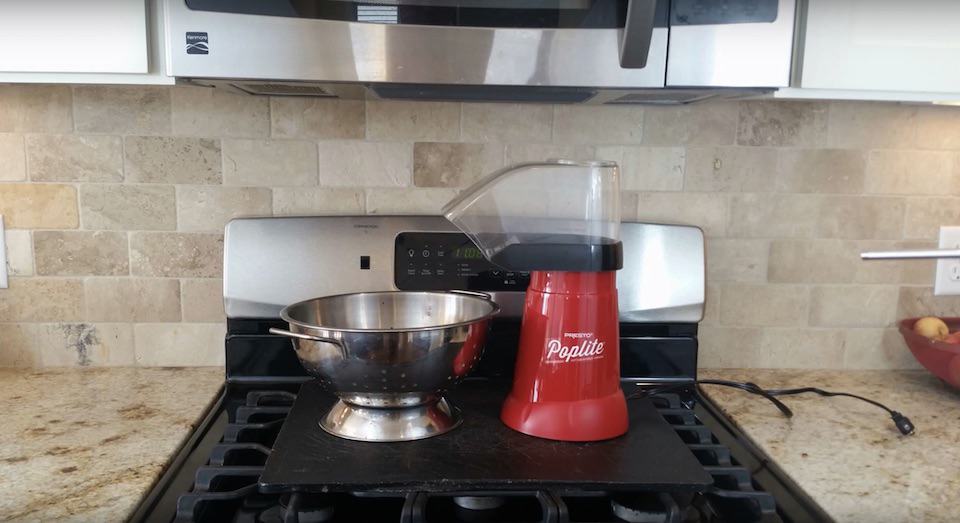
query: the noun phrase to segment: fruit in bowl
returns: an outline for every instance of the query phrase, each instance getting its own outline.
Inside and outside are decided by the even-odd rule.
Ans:
[[[920,335],[930,339],[939,340],[943,340],[950,334],[948,325],[942,320],[936,317],[924,317],[917,320],[913,326],[913,330]]]
[[[899,322],[899,329],[904,339],[915,358],[929,371],[944,381],[955,387],[960,388],[960,318],[947,318],[925,317],[905,319]]]

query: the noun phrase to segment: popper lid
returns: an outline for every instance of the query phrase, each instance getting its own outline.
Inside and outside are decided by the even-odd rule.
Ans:
[[[615,162],[596,161],[549,160],[541,163],[527,163],[511,166],[491,174],[469,187],[444,207],[443,215],[472,239],[489,261],[507,270],[520,271],[545,270],[572,271],[597,271],[616,270],[622,268],[622,247],[619,237],[620,214],[619,169]]]

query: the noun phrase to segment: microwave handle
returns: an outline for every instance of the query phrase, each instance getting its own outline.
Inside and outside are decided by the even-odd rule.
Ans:
[[[641,68],[645,67],[651,43],[657,4],[657,0],[628,0],[625,24],[619,36],[619,46],[620,64],[622,68]]]

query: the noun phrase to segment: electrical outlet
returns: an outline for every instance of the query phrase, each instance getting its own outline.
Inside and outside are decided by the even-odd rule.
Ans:
[[[7,267],[7,261],[5,241],[5,232],[3,216],[0,214],[0,289],[4,289],[8,288]]]
[[[960,258],[937,259],[937,266],[934,293],[936,295],[960,295]],[[941,226],[939,234],[939,248],[944,249],[955,249],[960,248],[960,227],[956,226]]]

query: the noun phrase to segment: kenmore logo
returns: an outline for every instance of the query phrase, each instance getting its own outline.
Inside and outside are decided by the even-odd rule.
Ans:
[[[208,39],[208,32],[186,32],[186,54],[200,54],[205,55],[209,54]]]

